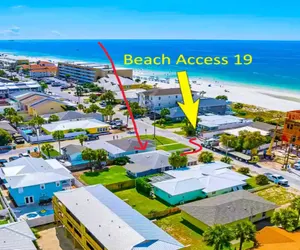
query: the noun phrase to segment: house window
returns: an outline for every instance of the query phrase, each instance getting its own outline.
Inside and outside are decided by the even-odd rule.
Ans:
[[[41,184],[40,187],[41,190],[44,190],[45,188],[45,184]]]
[[[18,193],[20,194],[24,192],[22,191],[24,191],[22,187],[18,189]]]
[[[177,94],[176,96],[176,100],[178,98]]]
[[[33,204],[34,202],[34,197],[32,196],[26,196],[25,199],[25,204]]]
[[[60,182],[56,182],[56,187],[59,187],[60,186]]]

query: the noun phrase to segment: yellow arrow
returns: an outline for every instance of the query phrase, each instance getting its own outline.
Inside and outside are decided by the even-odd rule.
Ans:
[[[183,99],[183,103],[178,102],[178,104],[194,128],[196,128],[197,124],[198,111],[199,107],[199,99],[194,102],[188,78],[187,72],[185,71],[180,71],[182,72],[177,72],[177,76],[179,81],[180,86]]]

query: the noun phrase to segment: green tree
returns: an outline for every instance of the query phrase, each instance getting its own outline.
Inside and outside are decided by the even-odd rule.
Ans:
[[[178,150],[177,152],[172,152],[168,159],[169,162],[171,166],[174,166],[172,167],[177,168],[182,167],[187,165],[188,161],[188,159],[186,155],[181,156],[181,154]]]
[[[95,151],[95,160],[97,164],[97,166],[99,166],[103,163],[105,162],[105,165],[108,157],[108,155],[107,151],[106,151],[103,149],[98,149],[96,150]]]
[[[84,90],[82,86],[77,85],[75,88],[76,97],[77,95],[78,97],[83,95]]]
[[[87,113],[95,113],[100,110],[100,107],[97,105],[93,103],[94,104],[92,104],[84,111]]]
[[[295,228],[298,228],[299,224],[300,214],[300,196],[298,196],[298,197],[294,199],[291,203],[291,208],[295,210],[296,212],[297,210],[297,219],[295,224]]]
[[[264,175],[258,175],[255,177],[255,181],[257,185],[267,185],[269,182],[268,178]]]
[[[227,156],[225,156],[221,158],[221,162],[228,163],[226,164],[231,164],[231,163],[233,160],[229,157]]]
[[[81,134],[77,136],[76,135],[76,139],[78,139],[81,145],[82,147],[84,142],[84,141],[89,138],[87,137],[89,136],[83,135],[85,134]]]
[[[103,101],[104,101],[108,104],[114,104],[115,102],[115,93],[113,91],[109,90],[107,91],[100,96],[100,100]]]
[[[39,83],[41,87],[43,92],[45,92],[46,89],[48,89],[48,85],[44,82],[41,82]]]
[[[68,81],[68,79],[72,76],[70,74],[66,74],[65,76],[65,80]]]
[[[39,150],[39,152],[41,151],[40,147],[39,136],[40,130],[42,125],[45,124],[45,120],[40,116],[36,116],[32,118],[28,123],[29,125],[33,127],[36,133],[37,138],[37,142]]]
[[[277,226],[280,226],[286,230],[290,232],[294,231],[296,229],[295,227],[298,217],[298,215],[296,211],[290,208],[285,208],[287,209],[281,209],[277,211],[274,212],[271,218],[271,223]]]
[[[6,75],[5,71],[4,70],[0,70],[0,77],[2,77]]]
[[[233,106],[234,109],[241,109],[245,106],[241,103],[235,103]]]
[[[90,93],[89,100],[91,103],[95,103],[98,99],[98,96],[96,94],[92,93],[91,95]]]
[[[42,145],[42,151],[47,153],[48,158],[50,159],[51,157],[51,151],[54,150],[54,146],[48,143],[46,143]]]
[[[264,118],[260,116],[258,116],[253,119],[254,123],[255,121],[260,122],[264,122]]]
[[[82,104],[78,104],[77,107],[79,110],[84,110],[85,106]]]
[[[126,114],[127,119],[127,123],[126,123],[128,126],[129,118],[129,111],[127,109],[124,113],[125,116]]]
[[[233,238],[232,232],[230,230],[228,226],[224,225],[218,225],[218,224],[211,227],[210,227],[204,232],[203,237],[204,242],[209,246],[213,246],[213,249],[216,250],[221,250],[225,248],[230,248],[231,244],[230,242]]]
[[[135,79],[135,82],[140,83],[142,81],[139,79]]]
[[[5,146],[9,143],[12,142],[12,137],[6,130],[2,129],[0,129],[0,146]]]
[[[243,244],[246,242],[255,241],[256,228],[254,224],[252,222],[248,221],[243,221],[238,223],[233,226],[233,232],[235,239],[239,239],[240,241],[239,250],[242,250]]]
[[[10,123],[11,123],[15,124],[16,128],[19,124],[20,122],[21,124],[24,120],[25,119],[21,116],[17,114],[17,115],[10,116]]]
[[[59,147],[59,152],[61,152],[61,140],[64,139],[64,132],[59,130],[56,131],[55,130],[52,134],[54,140],[58,141]]]
[[[87,161],[89,162],[89,166],[91,169],[92,172],[93,170],[93,164],[92,164],[96,159],[96,155],[95,151],[89,148],[87,148],[83,150],[82,153],[82,159]]]
[[[160,112],[160,116],[165,119],[167,115],[170,115],[170,110],[166,108],[163,108]]]
[[[214,161],[214,158],[213,153],[206,151],[202,151],[204,152],[201,152],[198,158],[198,161],[201,162],[206,163],[210,163]]]
[[[11,120],[13,116],[17,116],[18,115],[16,110],[15,110],[12,108],[6,108],[5,107],[4,112],[3,114],[6,119],[11,123]]]
[[[266,139],[265,137],[260,134],[260,132],[256,131],[258,132],[250,132],[245,136],[243,144],[243,149],[247,150],[251,150],[251,154],[252,156],[256,154],[257,150],[257,148],[265,143]]]
[[[111,122],[113,118],[113,116],[115,113],[113,109],[113,106],[112,105],[108,105],[103,109],[102,108],[101,112],[104,117],[108,117]]]
[[[251,170],[247,167],[242,167],[238,169],[238,172],[244,175],[248,175],[250,171]]]
[[[225,95],[219,95],[214,99],[223,100],[227,101],[228,99],[229,98]]]
[[[220,138],[220,142],[221,142],[223,146],[227,148],[227,146],[230,148],[236,148],[238,144],[238,141],[236,136],[232,135],[222,134]]]
[[[55,122],[59,121],[59,116],[55,114],[54,114],[50,115],[50,116],[48,120],[48,122]]]

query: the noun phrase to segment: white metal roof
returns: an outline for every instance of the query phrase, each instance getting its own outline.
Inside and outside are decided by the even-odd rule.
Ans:
[[[81,128],[83,129],[98,128],[109,127],[109,125],[108,124],[95,119],[87,119],[85,120],[77,120],[79,121],[70,120],[54,122],[49,124],[45,124],[44,123],[43,128],[50,132],[59,131],[57,130],[65,131],[65,130]]]
[[[145,249],[154,249],[143,244],[142,243],[149,240],[157,241],[161,241],[160,248],[158,249],[181,249],[183,246],[169,235],[146,218],[133,209],[126,203],[120,199],[111,192],[101,185],[96,185],[55,193],[58,198],[72,213],[107,249],[114,250],[130,250],[135,249],[135,246],[143,245]],[[164,246],[170,246],[171,244],[174,248],[164,248]]]
[[[58,181],[69,180],[74,178],[71,174],[69,170],[67,169],[55,159],[48,160],[44,160],[40,158],[35,158],[23,157],[8,163],[6,163],[4,168],[1,168],[2,171],[1,176],[6,180],[8,185],[12,188],[17,188],[30,186],[49,183]]]
[[[28,225],[26,221],[18,221],[20,222],[16,222],[3,225],[0,225],[0,249],[3,250],[36,250],[36,248],[33,242],[36,238]]]
[[[224,163],[219,162],[204,164],[173,170],[164,172],[175,179],[166,180],[161,182],[152,183],[152,185],[164,191],[172,196],[182,194],[193,191],[200,190],[207,193],[225,189],[227,188],[234,187],[246,184],[245,179],[246,181],[249,177],[238,173],[233,171],[229,169],[230,165]]]
[[[239,136],[239,132],[242,131],[247,130],[245,131],[252,132],[260,132],[261,135],[266,136],[270,134],[268,131],[263,130],[255,128],[250,126],[246,126],[246,127],[231,129],[225,130],[224,133],[230,134],[235,136]]]
[[[235,117],[237,116],[225,115],[203,115],[198,117],[202,120],[198,123],[203,126],[210,127],[217,127],[223,125],[241,123],[249,123],[250,121],[243,118]]]

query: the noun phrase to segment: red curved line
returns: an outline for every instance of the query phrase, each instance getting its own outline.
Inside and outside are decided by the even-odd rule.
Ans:
[[[194,154],[199,152],[203,149],[201,145],[195,142],[196,139],[197,141],[197,138],[191,138],[189,141],[190,143],[198,147],[198,149],[194,149],[194,151],[185,152],[181,153],[181,156],[187,155]]]

